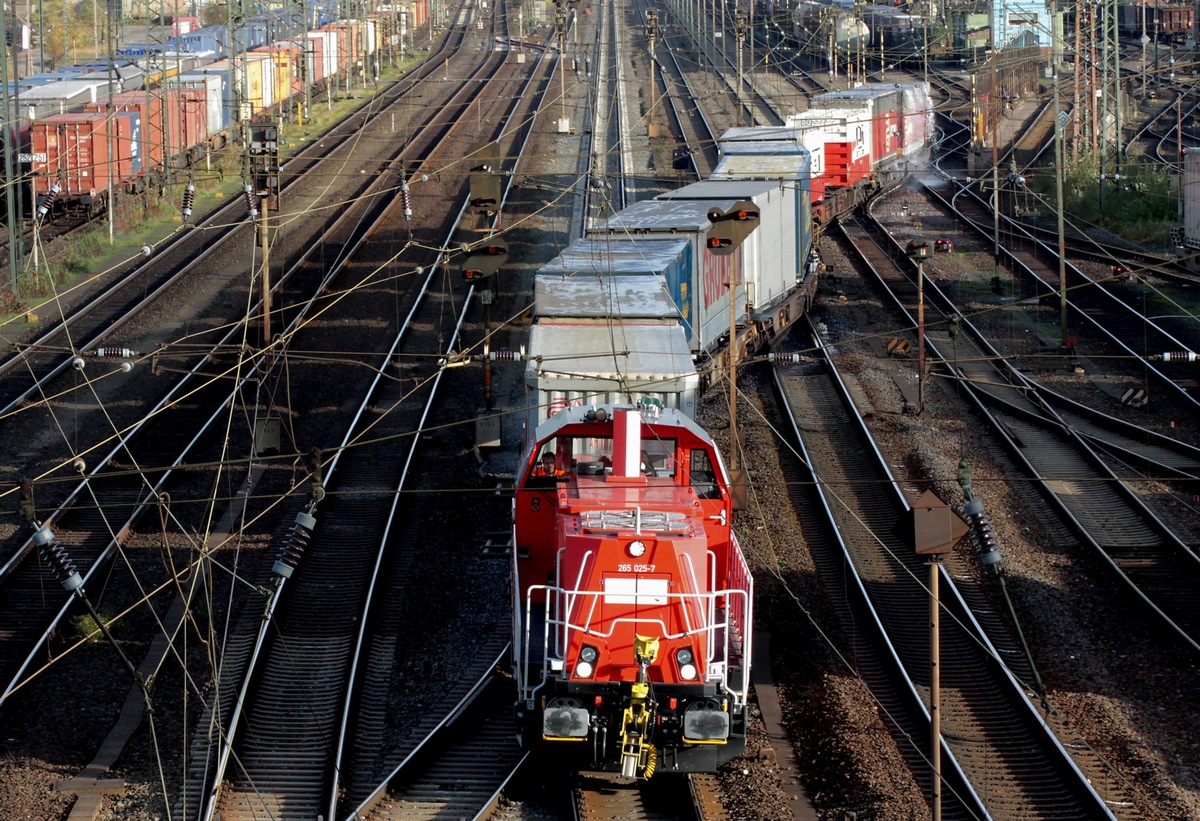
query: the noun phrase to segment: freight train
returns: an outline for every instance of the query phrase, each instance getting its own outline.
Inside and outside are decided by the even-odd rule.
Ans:
[[[593,226],[535,274],[535,304],[526,355],[526,442],[518,461],[513,506],[513,661],[521,735],[526,746],[574,768],[644,778],[659,772],[709,772],[744,750],[752,636],[753,581],[731,525],[736,500],[731,478],[712,440],[694,420],[698,392],[721,358],[767,348],[814,300],[821,266],[814,250],[821,226],[907,171],[906,164],[927,146],[932,109],[926,85],[875,84],[814,99],[810,114],[795,115],[784,127],[734,129],[721,138],[721,158],[712,178],[628,207]]]
[[[19,126],[21,170],[42,219],[67,210],[93,216],[105,210],[109,194],[132,193],[162,183],[167,167],[182,175],[209,152],[230,142],[238,122],[287,114],[303,100],[307,90],[319,94],[340,83],[373,76],[380,53],[399,44],[401,32],[427,23],[428,0],[410,0],[402,8],[368,14],[360,19],[332,20],[294,37],[285,33],[300,28],[282,21],[249,20],[239,43],[247,51],[231,55],[227,28],[180,30],[163,46],[133,46],[124,48],[121,61],[72,67],[22,80],[15,89],[24,119]]]
[[[896,6],[883,4],[866,4],[852,0],[802,0],[792,11],[792,35],[801,46],[817,53],[823,52],[831,47],[851,61],[859,59],[858,54],[873,59],[880,56],[880,48],[886,52],[888,62],[896,63],[920,57],[927,45],[926,21],[923,15],[911,14]]]
[[[1120,2],[1118,16],[1120,32],[1128,38],[1139,38],[1144,34],[1155,42],[1162,41],[1182,41],[1193,36],[1194,8],[1193,3],[1169,2],[1140,2]]]

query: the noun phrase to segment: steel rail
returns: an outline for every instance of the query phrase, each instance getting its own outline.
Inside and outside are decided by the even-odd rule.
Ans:
[[[949,573],[941,573],[946,586],[939,601],[951,619],[949,626],[943,621],[941,671],[945,681],[942,710],[943,743],[964,778],[970,779],[971,795],[998,818],[1006,815],[1013,806],[1040,807],[1044,817],[1084,818],[1113,817],[1107,807],[1027,697],[1024,685],[1016,678],[972,612]],[[873,560],[871,554],[890,549],[868,537],[853,537],[858,546],[852,553],[845,545],[845,559],[853,569],[867,565],[874,581],[860,593],[885,605],[887,615],[875,615],[913,690],[908,699],[916,698],[927,721],[928,714],[910,678],[928,650],[919,643],[925,635],[910,628],[915,621],[903,615],[905,608],[922,608],[929,593],[920,579],[921,561],[906,548]],[[880,511],[866,512],[867,498],[889,494],[901,518],[911,509],[888,465],[879,452],[819,334],[811,328],[825,371],[845,409],[846,425],[819,425],[794,421],[796,436],[802,436],[802,428],[824,427],[827,436],[837,432],[839,453],[873,453],[869,472],[861,463],[857,472],[882,477],[882,482],[857,483],[845,489],[837,499],[824,503],[839,543],[866,524],[896,519]],[[848,525],[832,510],[845,506],[862,512]],[[831,493],[827,483],[832,477],[815,476],[822,498]],[[806,419],[813,419],[813,408],[787,408],[794,419],[803,410]],[[863,446],[841,441],[850,429]],[[876,530],[877,538],[894,546],[899,541]],[[880,560],[895,568],[886,573],[874,565]],[[824,420],[831,411],[826,406],[819,416]],[[777,381],[786,366],[775,367]],[[905,596],[897,586],[913,589]],[[853,584],[864,585],[856,572]],[[805,449],[806,464],[813,458]]]
[[[1161,367],[1149,361],[1084,308],[1080,307],[1077,300],[1068,300],[1072,315],[1131,357],[1139,360],[1150,374],[1188,407],[1200,410],[1200,401],[1163,371]],[[1191,351],[1188,344],[1178,339],[1151,319],[1138,314],[1132,307],[1117,297],[1102,283],[1096,281],[1068,262],[1066,266],[1067,273],[1088,285],[1087,294],[1098,296],[1115,313],[1129,317],[1157,335],[1162,351]],[[1021,271],[1043,289],[1042,294],[1048,297],[1057,297],[1058,289],[1055,284],[1046,280],[1030,265],[1028,260],[1003,245],[1001,250],[1015,268]],[[1020,233],[1042,253],[1057,257],[1057,251],[1018,225],[1012,225],[1012,231]],[[926,191],[956,213],[961,213],[962,209],[944,197],[934,188],[926,186]],[[986,239],[991,239],[991,232],[964,215],[963,219],[970,228]]]
[[[256,317],[261,303],[255,302],[245,320],[231,326],[223,337],[199,359],[139,423],[118,437],[117,444],[104,454],[90,471],[55,509],[42,518],[43,526],[52,526],[67,511],[73,508],[84,495],[93,481],[103,478],[103,472],[110,461],[119,456],[161,414],[191,397],[213,379],[204,369],[216,360],[221,352],[237,346],[243,335],[245,323]],[[216,409],[200,431],[171,462],[170,468],[140,499],[126,523],[115,531],[115,535],[96,556],[83,575],[85,585],[100,568],[104,567],[149,505],[155,502],[161,490],[206,431],[236,397],[241,386],[236,386],[224,399],[216,404]],[[64,594],[63,603],[51,618],[49,625],[36,640],[0,696],[0,704],[4,703],[20,685],[26,674],[35,665],[37,655],[69,613],[74,602],[71,594]],[[325,231],[316,243],[312,243],[292,268],[278,279],[272,290],[280,293],[311,256],[315,256],[324,241],[349,219],[352,208]],[[6,587],[31,554],[34,544],[31,536],[0,569],[0,591]],[[366,201],[383,189],[385,178],[380,174],[370,184],[360,201]],[[331,272],[324,275],[314,292],[319,294],[335,274]],[[307,308],[295,320],[302,321]],[[197,380],[201,381],[199,388],[192,384]]]
[[[19,343],[14,353],[0,362],[0,380],[10,380],[19,365],[26,364],[29,371],[35,369],[31,359],[52,349],[54,340],[70,331],[74,325],[89,319],[108,302],[119,297],[128,287],[141,291],[138,301],[114,321],[105,321],[82,338],[70,340],[72,351],[70,355],[50,354],[58,362],[45,373],[35,377],[34,383],[7,400],[0,412],[2,418],[17,410],[27,400],[42,393],[49,382],[71,368],[77,355],[95,350],[113,337],[139,312],[166,292],[188,273],[201,267],[212,254],[220,251],[248,226],[255,227],[245,214],[245,204],[240,197],[235,197],[209,214],[190,230],[175,231],[163,241],[152,246],[150,258],[119,277],[94,298],[66,313],[63,318],[32,341]],[[303,173],[358,136],[360,111],[340,122],[287,160],[281,167],[282,191],[286,191],[303,180]],[[416,86],[416,81],[436,70],[436,61],[431,59],[378,94],[372,102],[389,106],[399,101]],[[155,273],[166,258],[178,252],[186,257],[175,273]],[[434,58],[447,56],[449,49],[444,37]],[[215,231],[213,235],[197,239],[197,228]],[[185,244],[198,241],[202,243],[198,250]],[[338,140],[328,146],[323,141],[332,137]],[[143,279],[151,279],[149,290]]]
[[[927,333],[926,345],[939,365],[953,376],[1007,444],[1010,451],[1038,482],[1042,493],[1083,542],[1093,548],[1139,600],[1145,603],[1184,643],[1200,651],[1200,611],[1170,578],[1200,579],[1200,558],[1127,487],[1068,423],[1044,402],[1039,402],[1037,385],[1013,368],[987,341],[985,336],[965,319],[960,320],[982,352],[979,358],[990,373],[1001,373],[1001,380],[988,380],[945,357]],[[1084,464],[1107,480],[1092,485],[1076,483],[1069,498],[1058,492],[1037,466],[1038,450],[1018,446],[988,407],[988,395],[1004,390],[1012,408],[1018,401],[1034,405],[1028,412],[1067,436]],[[1124,536],[1107,514],[1100,526],[1106,535],[1097,535],[1083,519],[1090,507],[1110,513],[1119,499],[1132,519],[1130,535]],[[901,298],[896,281],[889,282],[876,265],[870,265],[898,307],[915,328],[910,308],[913,297],[911,283],[904,283],[908,302]],[[925,280],[928,302],[945,316],[962,315],[935,283]],[[893,247],[884,249],[884,256],[893,260],[900,250],[894,239],[880,228],[872,240],[860,236],[854,246],[867,258],[871,243],[890,242]],[[1051,460],[1058,470],[1065,471],[1065,453]],[[1090,503],[1083,497],[1087,494],[1105,494],[1105,501]],[[1170,575],[1166,580],[1158,577],[1170,567]]]
[[[313,717],[285,740],[269,745],[250,739],[240,746],[255,744],[253,771],[249,770],[248,750],[243,749],[240,757],[244,775],[239,779],[242,785],[242,807],[235,806],[236,798],[232,796],[222,807],[222,816],[231,817],[239,808],[251,813],[261,812],[259,790],[270,787],[283,792],[279,797],[293,807],[305,802],[311,804],[314,812],[331,798],[324,790],[332,763],[332,750],[311,749],[314,740],[303,735],[306,726],[337,725],[337,715],[344,715],[353,686],[348,684],[350,667],[346,668],[346,678],[332,674],[346,664],[355,641],[354,637],[337,633],[315,642],[297,634],[297,639],[303,643],[303,654],[314,669],[327,670],[325,676],[312,680]],[[247,709],[238,726],[230,725],[228,748],[239,745],[237,727],[253,725],[259,720],[254,716],[264,711],[273,713],[279,699],[287,699],[284,684],[294,687],[294,675],[288,672],[291,662],[279,657],[289,652],[282,650],[260,653],[245,678],[257,681],[252,699],[254,715]],[[408,331],[414,328],[420,303],[430,294],[435,274],[442,271],[435,264],[428,273],[403,325],[393,340],[391,349],[365,400],[360,406],[346,438],[347,444],[361,434],[361,425],[376,422],[367,418],[368,412],[373,413],[372,405],[390,406],[395,398],[382,399],[384,389],[395,391],[394,384],[381,378],[387,362],[394,359],[401,344],[407,341]],[[368,543],[349,545],[343,537],[343,548],[336,558],[344,574],[359,579],[365,585],[378,565],[381,541],[363,537],[376,545],[372,549]],[[342,448],[329,469],[340,477],[339,493],[353,493],[355,487],[374,486],[377,480],[359,463],[372,456],[365,451],[350,462],[354,468],[348,477],[341,463],[351,452]],[[302,589],[292,591],[291,597],[296,601],[287,623],[281,629],[283,635],[305,618],[299,608],[316,594],[314,584],[320,587],[324,583],[313,576]],[[332,531],[317,531],[317,542],[300,568],[302,581],[307,567],[322,556],[331,559],[329,539],[338,539],[336,526]],[[468,293],[458,320],[459,327],[472,304],[473,288]],[[505,62],[503,55],[486,61],[490,71],[494,74]],[[292,776],[284,777],[284,772],[297,773],[299,768],[308,773],[304,784],[297,783]],[[361,603],[361,592],[348,595],[347,606],[353,608],[355,600]],[[435,394],[440,376],[424,388]],[[480,92],[467,82],[463,85],[476,97]],[[336,501],[331,510],[325,512],[336,519],[338,508]],[[215,794],[209,805],[210,812],[218,805]],[[384,432],[383,427],[373,427],[374,435],[379,436]],[[352,579],[343,579],[349,591]],[[222,779],[213,779],[214,785],[222,783]],[[426,403],[422,420],[430,407]],[[340,607],[338,613],[344,613],[347,607]],[[291,653],[301,652],[298,646]]]
[[[664,84],[667,88],[670,108],[679,124],[680,132],[686,142],[692,156],[693,168],[700,179],[705,179],[716,166],[719,159],[716,136],[712,124],[699,101],[703,96],[696,93],[673,48],[668,48],[667,54],[674,71],[674,76],[685,92],[684,100],[678,102],[676,89],[667,83],[664,68],[664,61],[658,60],[659,70],[663,72]],[[684,118],[680,108],[681,102],[694,114],[691,120],[698,121],[703,130],[694,129],[692,134],[683,126]],[[698,163],[695,158],[697,151],[703,156],[703,163]]]
[[[353,651],[344,704],[336,738],[328,801],[328,818],[335,819],[342,790],[342,774],[346,773],[345,754],[352,720],[351,706],[356,700],[361,662],[365,654],[368,639],[367,628],[377,607],[381,568],[399,510],[404,489],[433,405],[438,398],[442,378],[446,371],[440,368],[428,388],[428,397],[417,424],[393,493],[392,502],[376,551],[376,559],[359,614],[359,629]],[[539,79],[549,63],[548,50],[544,50],[541,58],[528,74],[520,93],[513,95],[509,111],[497,128],[499,134],[519,133],[522,104],[530,87]],[[502,179],[502,193],[496,210],[501,213],[512,191],[512,181],[519,170],[520,161],[531,134],[533,118],[525,118],[524,136],[508,155],[518,157],[514,167],[507,169]],[[469,288],[455,327],[442,352],[446,357],[458,350],[462,325],[474,304],[475,286]],[[463,222],[470,208],[469,197],[464,200],[444,245],[449,247],[458,228]],[[419,301],[413,307],[405,321],[405,328],[415,319]],[[426,289],[432,281],[437,265],[428,274]],[[375,383],[382,379],[382,368]],[[398,335],[393,351],[401,340]],[[358,809],[350,817],[358,817]],[[374,383],[369,394],[374,394]]]
[[[930,714],[859,573],[854,570],[856,563],[846,539],[848,532],[838,525],[839,518],[834,511],[847,505],[833,493],[825,478],[815,472],[817,462],[809,448],[798,411],[787,397],[782,365],[772,368],[772,377],[787,427],[799,456],[799,465],[808,474],[827,524],[826,537],[836,546],[841,566],[852,569],[850,574],[840,574],[844,606],[863,617],[854,616],[854,625],[870,628],[868,633],[855,628],[852,641],[868,651],[855,654],[860,660],[854,673],[865,680],[875,678],[872,674],[899,679],[902,715],[887,706],[879,694],[874,695],[883,708],[882,713],[885,722],[897,728],[897,732],[913,746],[906,752],[919,754],[926,765],[930,762],[917,746],[921,733],[929,734]],[[987,810],[943,736],[942,776],[954,801],[947,808],[951,817],[987,818]],[[866,462],[895,488],[897,484],[888,464],[858,413],[846,413],[846,425],[838,428],[853,429],[855,438],[872,457]],[[854,408],[845,384],[822,343],[817,349],[820,361],[839,403],[845,408]],[[902,510],[908,510],[908,504],[897,488],[898,504]],[[918,716],[923,726],[913,726],[913,716]],[[810,322],[804,319],[814,338]]]

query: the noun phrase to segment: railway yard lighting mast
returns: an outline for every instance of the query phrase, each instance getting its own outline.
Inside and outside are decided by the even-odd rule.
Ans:
[[[736,40],[737,72],[737,93],[738,119],[740,120],[746,108],[744,88],[745,80],[743,70],[743,48],[745,43],[747,31],[747,14],[743,8],[739,7],[734,12],[734,29]],[[753,124],[747,121],[747,125]]]
[[[0,57],[0,103],[3,107],[3,117],[0,121],[3,131],[5,180],[16,180],[13,151],[16,147],[16,118],[10,116],[17,106],[16,101],[11,99],[7,67],[7,50]],[[11,183],[4,186],[8,235],[8,250],[10,270],[10,288],[14,300],[19,296],[19,273],[23,264],[19,245],[20,227],[18,223],[19,187]],[[8,37],[9,28],[6,4],[0,4],[0,26]],[[17,88],[14,82],[10,88]]]
[[[1061,110],[1059,82],[1059,66],[1061,62],[1058,49],[1061,42],[1057,12],[1057,0],[1051,0],[1051,22],[1054,41],[1051,51],[1053,64],[1051,73],[1054,126],[1056,200],[1057,221],[1061,343],[1066,347],[1068,343],[1068,321],[1065,258],[1064,189],[1063,151],[1062,130],[1071,117]]]
[[[561,116],[558,123],[558,133],[562,134],[569,133],[570,127],[570,122],[567,112],[567,103],[565,93],[565,62],[567,13],[562,0],[555,0],[555,28],[559,51],[558,57],[559,63]]]

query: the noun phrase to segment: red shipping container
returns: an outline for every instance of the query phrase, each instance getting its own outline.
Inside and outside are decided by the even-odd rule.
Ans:
[[[141,112],[142,118],[143,157],[147,165],[146,170],[161,168],[163,164],[164,144],[168,147],[171,157],[180,152],[184,146],[180,111],[179,94],[180,90],[176,87],[159,89],[161,96],[153,95],[145,91],[133,91],[115,95],[112,99],[113,110]],[[105,112],[107,104],[102,102],[86,105],[84,111]],[[163,122],[164,105],[167,113],[166,120],[167,131],[164,135]]]
[[[826,163],[825,184],[829,186],[844,187],[853,185],[868,177],[871,171],[871,158],[867,153],[855,159],[856,148],[855,143],[827,141],[825,145],[825,157]]]
[[[202,144],[208,139],[206,90],[202,88],[184,88],[179,90],[179,107],[182,139],[184,147],[190,149]]]
[[[413,15],[412,25],[415,29],[425,25],[428,21],[428,15],[429,9],[428,0],[414,0],[411,4]]]
[[[31,150],[34,160],[31,166],[35,195],[46,195],[51,185],[56,183],[61,186],[63,196],[80,198],[86,206],[105,196],[111,176],[113,188],[119,190],[123,182],[133,176],[132,159],[133,147],[130,120],[125,117],[108,118],[104,113],[73,113],[49,116],[30,125]]]
[[[307,68],[307,79],[310,85],[316,85],[325,79],[327,75],[326,67],[327,59],[325,52],[328,32],[310,32],[306,38],[306,44],[310,54],[305,64]]]

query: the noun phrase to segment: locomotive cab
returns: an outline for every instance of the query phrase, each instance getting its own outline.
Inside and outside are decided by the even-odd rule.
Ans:
[[[519,690],[517,710],[525,743],[579,769],[619,772],[628,777],[648,777],[656,771],[707,772],[744,750],[752,615],[752,581],[732,528],[728,474],[711,439],[691,420],[675,411],[646,406],[568,408],[541,425],[524,455],[514,500],[514,666]]]

